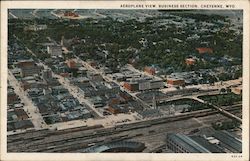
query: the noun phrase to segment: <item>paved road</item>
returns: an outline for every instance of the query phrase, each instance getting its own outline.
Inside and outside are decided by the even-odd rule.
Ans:
[[[103,115],[98,111],[94,108],[88,100],[84,98],[84,96],[80,94],[81,89],[78,87],[71,84],[70,84],[69,80],[59,75],[54,73],[55,72],[52,72],[52,76],[56,78],[57,78],[60,83],[64,88],[68,89],[69,93],[80,102],[80,103],[85,104],[100,117],[103,117]],[[45,70],[46,69],[50,69],[52,71],[48,66],[40,62],[39,64],[38,62],[38,64],[43,66]]]
[[[98,74],[101,74],[103,78],[104,79],[108,82],[112,82],[120,86],[120,89],[123,91],[125,91],[136,100],[145,108],[153,108],[145,102],[135,95],[135,93],[133,93],[122,86],[118,81],[114,80],[106,75],[104,74],[100,71],[94,68],[86,62],[82,60],[78,57],[76,55],[77,61],[78,61],[89,70],[94,72]]]
[[[68,90],[72,96],[73,95],[80,103],[85,103],[87,106],[91,108],[91,110],[95,112],[98,116],[102,117],[104,116],[93,107],[92,106],[88,100],[84,99],[85,98],[81,95],[80,95],[78,91],[81,90],[79,87],[69,84],[71,83],[63,77],[54,73],[55,72],[52,72],[52,76],[56,78],[58,78],[58,80],[64,87],[64,88],[68,89]],[[48,66],[41,62],[40,62],[36,64],[43,66],[45,70],[46,69],[50,69],[52,71]],[[32,54],[32,55],[36,56],[33,51],[32,51],[28,48],[26,46],[26,50]],[[50,39],[49,36],[48,38]]]
[[[27,113],[30,119],[34,125],[35,129],[39,129],[46,128],[48,127],[46,123],[44,122],[43,118],[40,113],[38,108],[33,103],[30,99],[27,94],[27,92],[25,92],[18,81],[14,76],[10,70],[9,69],[8,75],[8,79],[10,83],[10,84],[14,89],[16,94],[20,97],[21,101],[25,104],[24,109]]]

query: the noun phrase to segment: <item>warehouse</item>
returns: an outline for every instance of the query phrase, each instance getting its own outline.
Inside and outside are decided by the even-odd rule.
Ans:
[[[168,135],[167,133],[167,147],[173,151],[173,152],[180,153],[210,153],[210,151],[186,135],[180,134],[176,133],[178,134],[169,133]]]

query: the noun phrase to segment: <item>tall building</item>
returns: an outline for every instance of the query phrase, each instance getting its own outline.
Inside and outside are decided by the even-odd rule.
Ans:
[[[17,65],[19,68],[23,68],[28,67],[26,68],[31,67],[32,67],[36,64],[35,63],[33,59],[28,59],[30,60],[22,60],[18,61]]]
[[[61,56],[62,54],[62,46],[58,45],[49,45],[48,47],[47,45],[47,50],[48,54],[50,54],[52,56]]]
[[[185,81],[182,79],[172,78],[168,78],[167,81],[168,84],[173,85],[180,86],[185,84]]]
[[[41,66],[37,66],[33,60],[31,59],[29,60],[22,60],[18,62],[18,66],[21,70],[21,72],[20,72],[22,77],[33,76],[35,74],[39,74],[40,70],[41,70]]]
[[[125,86],[123,87],[130,91],[135,91],[139,90],[139,86],[138,82],[125,82],[123,86]]]

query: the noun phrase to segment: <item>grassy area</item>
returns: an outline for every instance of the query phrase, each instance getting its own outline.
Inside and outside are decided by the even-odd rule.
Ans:
[[[242,95],[238,95],[231,92],[230,93],[224,94],[215,95],[207,96],[201,96],[198,98],[205,100],[203,101],[207,101],[213,104],[220,106],[225,106],[232,105],[238,102],[242,101]]]

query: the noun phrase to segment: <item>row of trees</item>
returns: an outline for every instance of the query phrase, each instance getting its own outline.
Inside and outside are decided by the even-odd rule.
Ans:
[[[233,121],[222,122],[216,123],[212,123],[212,127],[216,130],[227,130],[236,128],[240,126],[240,122],[239,124],[237,121],[231,120]]]
[[[237,95],[233,93],[228,93],[226,94],[217,95],[211,96],[202,96],[201,99],[205,100],[212,103],[213,104],[220,106],[227,106],[232,105],[238,102],[242,101],[242,97],[241,95]]]

